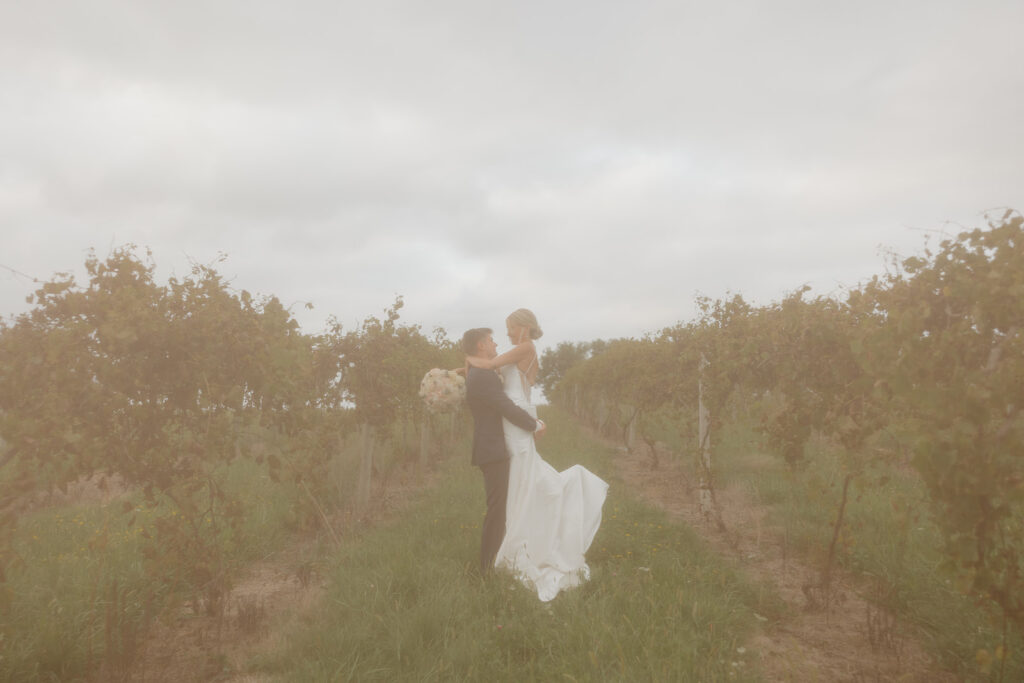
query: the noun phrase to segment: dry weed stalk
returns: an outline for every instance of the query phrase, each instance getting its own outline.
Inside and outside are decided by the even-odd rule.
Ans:
[[[239,628],[242,632],[249,634],[257,633],[265,624],[267,612],[265,604],[256,596],[244,596],[237,599],[237,608],[236,621]]]

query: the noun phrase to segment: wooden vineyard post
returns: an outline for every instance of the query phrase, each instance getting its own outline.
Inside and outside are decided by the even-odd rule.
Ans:
[[[430,419],[429,414],[424,414],[420,429],[420,442],[419,465],[421,472],[425,472],[429,458],[429,451],[430,443],[429,439],[430,433],[429,427]]]
[[[373,459],[374,437],[372,427],[366,422],[361,427],[361,454],[357,493],[357,507],[360,514],[364,513],[368,507],[371,487],[371,478]]]
[[[636,440],[636,424],[639,414],[639,409],[635,409],[627,425],[625,439],[625,445],[628,452],[632,453],[633,448]]]
[[[710,364],[702,352],[699,364],[699,380],[698,384],[699,398],[698,412],[699,430],[699,503],[701,515],[706,522],[710,521],[713,509],[713,504],[710,479],[711,469],[710,426],[710,414],[705,403],[704,384],[704,369]]]

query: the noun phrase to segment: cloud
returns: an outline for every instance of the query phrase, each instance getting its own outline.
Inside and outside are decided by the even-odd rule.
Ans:
[[[102,0],[94,3],[9,3],[0,12],[0,219],[4,265],[39,276],[80,267],[86,250],[130,242],[152,247],[161,274],[187,271],[189,258],[206,262],[225,251],[224,271],[238,287],[278,296],[285,303],[313,301],[315,309],[293,308],[305,328],[316,330],[333,314],[347,324],[384,310],[399,293],[406,298],[403,318],[453,333],[483,323],[500,329],[504,314],[523,305],[535,309],[547,332],[544,341],[637,335],[690,317],[695,292],[719,297],[732,290],[764,303],[807,282],[826,293],[881,271],[880,245],[911,253],[922,244],[924,232],[953,222],[977,225],[985,208],[1024,204],[1019,122],[1024,116],[1024,56],[1015,32],[1024,16],[1020,3],[982,2],[967,6],[878,2],[845,7],[818,3],[474,3],[175,3],[163,6]],[[18,312],[32,283],[0,272],[0,313]]]

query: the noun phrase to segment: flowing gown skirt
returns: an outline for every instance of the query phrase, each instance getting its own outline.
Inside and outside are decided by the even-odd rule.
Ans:
[[[511,455],[506,518],[506,535],[496,557],[495,566],[510,570],[526,585],[536,591],[541,601],[550,601],[562,590],[579,584],[589,578],[589,570],[584,557],[601,523],[602,509],[609,485],[584,467],[575,465],[560,473],[541,458],[536,449],[533,434],[504,421],[506,444]],[[521,406],[535,416],[536,409],[527,403]]]

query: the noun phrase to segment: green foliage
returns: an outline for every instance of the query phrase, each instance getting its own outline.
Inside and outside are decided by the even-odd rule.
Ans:
[[[542,387],[546,396],[551,395],[555,387],[570,369],[590,356],[592,344],[587,342],[574,343],[570,342],[561,342],[554,349],[549,348],[545,350],[540,359],[540,368],[536,382]]]
[[[237,566],[247,556],[244,547],[267,529],[253,530],[249,517],[257,503],[229,480],[240,461],[270,477],[291,500],[291,518],[300,524],[324,516],[319,500],[337,494],[331,471],[345,431],[360,420],[379,426],[404,425],[423,410],[417,395],[418,382],[428,368],[452,359],[455,349],[440,330],[429,340],[415,327],[398,324],[399,297],[384,321],[370,318],[355,330],[344,334],[336,323],[325,335],[304,335],[288,310],[274,297],[259,298],[232,289],[212,266],[196,265],[188,276],[157,284],[151,254],[139,259],[134,246],[125,246],[102,260],[91,254],[86,262],[87,281],[81,285],[65,274],[41,286],[31,299],[34,309],[0,325],[0,614],[1,642],[11,624],[15,580],[32,571],[33,556],[24,551],[19,524],[47,491],[66,491],[69,483],[116,477],[134,494],[119,507],[121,525],[146,530],[133,540],[135,559],[148,581],[134,584],[131,605],[143,605],[128,617],[122,586],[93,585],[93,595],[113,595],[118,614],[105,616],[107,623],[136,624],[140,612],[152,617],[184,597],[212,614],[219,613]],[[108,642],[103,666],[124,665],[133,651]],[[87,652],[68,651],[68,656],[89,659],[94,642],[77,641]]]
[[[384,425],[401,416],[422,411],[422,406],[417,397],[420,383],[426,370],[435,367],[454,367],[462,362],[454,343],[447,341],[441,329],[433,341],[424,336],[417,325],[399,324],[399,311],[404,305],[402,297],[398,297],[382,319],[371,316],[364,320],[357,329],[344,333],[336,320],[331,323],[331,331],[324,338],[332,356],[339,358],[341,397],[354,403],[356,420],[375,426]]]
[[[900,642],[918,634],[947,671],[959,680],[991,680],[978,675],[976,655],[979,650],[997,651],[1003,641],[1002,625],[996,605],[965,590],[945,558],[942,535],[934,515],[929,514],[927,488],[913,470],[904,466],[889,469],[887,477],[860,477],[853,483],[847,518],[836,548],[836,561],[859,576],[862,596],[900,617],[894,633]],[[765,454],[762,449],[766,441],[758,431],[756,419],[743,416],[731,421],[719,432],[718,475],[722,486],[733,485],[749,493],[764,513],[763,527],[784,529],[789,556],[810,557],[822,562],[835,528],[836,493],[845,477],[846,458],[841,447],[824,438],[811,438],[802,467],[793,469],[782,460]],[[1005,681],[1024,680],[1024,661],[1021,637],[1010,631],[1006,645]],[[884,446],[894,438],[886,433],[870,441],[869,447]],[[916,431],[912,423],[894,426],[901,438]],[[847,609],[840,619],[861,618]]]
[[[699,372],[714,425],[719,426],[731,406],[757,404],[763,409],[760,428],[767,446],[795,470],[806,466],[807,443],[819,434],[837,446],[844,479],[860,487],[883,476],[896,452],[883,436],[899,425],[914,425],[914,465],[925,484],[950,560],[971,592],[995,602],[1018,629],[1024,629],[1024,449],[1024,219],[1008,211],[985,230],[972,230],[943,241],[936,251],[903,260],[892,273],[849,292],[845,302],[829,297],[808,298],[804,287],[779,302],[755,308],[736,295],[723,300],[698,299],[698,319],[664,330],[655,340],[615,342],[601,355],[575,363],[554,385],[549,395],[609,434],[636,415],[660,415],[660,419],[636,422],[646,438],[663,431],[663,421],[679,415],[680,433],[692,434]],[[832,549],[840,538],[841,509],[833,533]]]
[[[889,353],[884,376],[895,403],[918,423],[914,465],[925,481],[945,539],[948,555],[972,590],[992,597],[1015,624],[1024,630],[1024,465],[1020,459],[1024,449],[1024,231],[1022,217],[1008,212],[987,231],[973,230],[943,241],[936,252],[902,261],[902,269],[868,287],[864,296],[885,313],[887,324],[866,339],[863,353]]]
[[[3,417],[0,429],[16,455],[10,465],[35,480],[35,487],[64,487],[73,480],[99,473],[118,476],[144,492],[144,506],[165,511],[155,522],[143,553],[151,574],[173,585],[204,592],[211,603],[217,601],[229,574],[217,540],[223,529],[241,523],[242,501],[227,494],[215,472],[236,456],[241,435],[256,424],[304,409],[310,386],[309,341],[275,298],[256,303],[249,294],[234,295],[211,267],[195,266],[190,276],[161,287],[154,280],[154,263],[137,259],[132,248],[126,246],[102,261],[91,255],[85,266],[90,281],[80,288],[70,279],[44,284],[35,295],[36,308],[20,317],[0,337],[0,407]]]
[[[617,431],[635,421],[653,420],[655,412],[664,404],[674,400],[675,376],[665,370],[675,362],[668,347],[653,340],[618,339],[603,345],[600,352],[585,362],[574,364],[553,388],[552,399],[589,420],[596,427],[614,436],[624,436]],[[628,406],[628,414],[621,414],[624,406]]]

